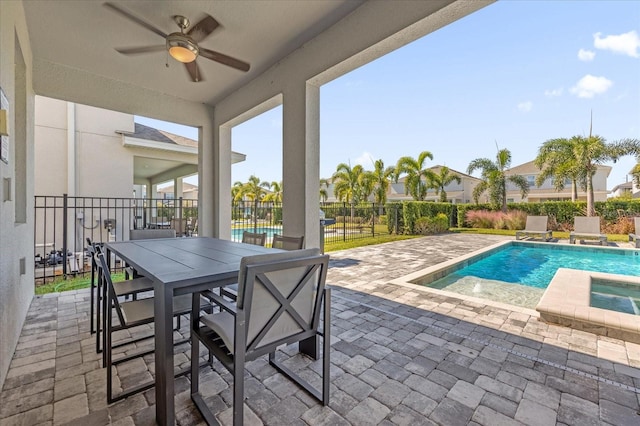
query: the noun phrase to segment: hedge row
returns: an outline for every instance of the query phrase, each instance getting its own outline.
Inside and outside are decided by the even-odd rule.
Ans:
[[[454,206],[448,203],[430,202],[407,201],[403,202],[386,203],[387,225],[390,233],[403,234],[416,234],[416,221],[420,218],[424,217],[433,218],[440,214],[444,214],[451,221]]]
[[[390,233],[403,234],[417,234],[416,223],[418,219],[423,217],[434,218],[439,214],[443,214],[448,217],[450,226],[469,227],[465,219],[466,212],[473,210],[496,210],[488,204],[454,204],[434,202],[402,201],[404,202],[390,202],[385,205],[387,224]],[[586,212],[586,202],[582,201],[575,202],[567,201],[551,201],[538,203],[508,203],[508,209],[522,211],[528,215],[546,215],[552,217],[556,223],[573,223],[575,216],[584,216]],[[640,200],[616,200],[595,203],[596,214],[606,222],[614,222],[622,216],[640,216]]]
[[[549,201],[551,202],[531,203],[508,203],[508,209],[519,210],[531,215],[546,215],[555,218],[556,223],[573,223],[575,216],[582,216],[586,215],[586,202],[582,201],[573,202],[569,201]],[[595,205],[596,214],[601,217],[604,221],[612,222],[618,219],[622,216],[640,216],[640,200],[623,201],[617,200],[616,201],[596,202]],[[469,225],[465,220],[466,212],[472,210],[495,210],[488,204],[460,204],[455,206],[457,207],[457,222],[459,227],[468,227]]]

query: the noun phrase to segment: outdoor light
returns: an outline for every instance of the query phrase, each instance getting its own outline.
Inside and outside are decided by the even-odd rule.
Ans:
[[[197,44],[187,35],[180,33],[173,33],[167,36],[166,42],[169,53],[176,60],[183,63],[189,63],[195,60],[199,53]]]

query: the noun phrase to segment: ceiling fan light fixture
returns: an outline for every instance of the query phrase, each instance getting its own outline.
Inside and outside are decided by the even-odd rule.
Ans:
[[[197,58],[199,51],[197,44],[191,40],[188,36],[180,33],[174,33],[167,36],[166,42],[169,53],[175,60],[184,63],[188,63],[192,62]]]

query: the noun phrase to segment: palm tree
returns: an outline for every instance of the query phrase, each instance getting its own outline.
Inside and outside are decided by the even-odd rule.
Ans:
[[[265,195],[263,200],[276,203],[282,203],[283,191],[283,187],[282,182],[272,181],[269,186],[271,192]]]
[[[322,202],[326,202],[328,198],[328,192],[329,180],[327,179],[321,178],[319,182],[319,187],[320,187],[319,191],[320,199]]]
[[[387,193],[392,179],[395,173],[395,168],[390,166],[385,169],[383,160],[379,159],[374,162],[374,170],[370,172],[371,180],[375,183],[374,194],[374,199],[379,207],[379,215],[383,215],[383,207],[387,200]]]
[[[455,173],[451,173],[450,169],[446,166],[442,166],[437,174],[433,177],[432,181],[436,194],[440,194],[440,202],[447,202],[447,194],[445,190],[446,186],[455,181],[459,184],[461,183],[461,179],[459,175]]]
[[[497,154],[495,162],[485,158],[479,158],[472,161],[468,166],[467,173],[471,174],[476,170],[481,170],[481,176],[482,182],[475,187],[473,191],[473,195],[474,199],[477,203],[479,197],[483,192],[488,191],[490,201],[496,208],[500,207],[503,212],[507,212],[506,185],[508,180],[519,188],[523,199],[529,191],[529,186],[527,180],[523,176],[517,175],[511,175],[507,176],[505,172],[509,167],[511,163],[511,154],[509,150],[505,149],[500,149]]]
[[[405,184],[405,194],[410,194],[415,201],[423,201],[426,197],[428,188],[432,187],[432,183],[436,173],[425,167],[425,161],[427,158],[433,160],[433,155],[428,151],[424,151],[419,154],[417,159],[407,156],[401,157],[398,161],[396,166],[395,177],[396,183],[401,173],[406,173]]]
[[[349,164],[340,163],[332,177],[334,185],[334,193],[337,199],[351,204],[351,217],[353,218],[355,214],[355,206],[360,200],[362,175],[365,171],[361,165],[356,165],[352,168]]]
[[[546,179],[551,178],[554,186],[557,191],[563,190],[567,180],[572,181],[572,201],[577,201],[577,191],[579,182],[586,191],[586,181],[585,176],[578,163],[577,159],[574,154],[574,145],[573,141],[565,138],[557,138],[548,140],[542,144],[534,161],[535,166],[539,168],[541,172],[536,179],[536,185],[541,186]]]
[[[254,206],[252,214],[254,225],[254,232],[257,232],[257,223],[258,217],[257,213],[258,207],[258,202],[262,201],[266,194],[266,188],[270,187],[269,183],[265,181],[261,182],[259,178],[253,175],[250,175],[248,182],[242,184],[237,194],[240,200],[246,198],[254,202]]]

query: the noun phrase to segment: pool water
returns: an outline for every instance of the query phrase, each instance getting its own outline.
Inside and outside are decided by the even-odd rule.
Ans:
[[[434,288],[534,309],[559,267],[566,268],[634,276],[640,276],[640,259],[639,252],[634,250],[600,249],[554,246],[548,248],[520,243],[514,243],[463,267],[436,281],[429,282],[428,278],[415,280],[414,283]],[[621,302],[610,297],[604,303]]]
[[[640,289],[628,286],[601,280],[593,280],[591,287],[591,301],[590,306],[634,315],[640,315]]]
[[[274,233],[282,233],[282,229],[278,227],[259,227],[254,231],[253,226],[248,228],[233,228],[231,237],[233,241],[241,241],[244,231],[260,233],[266,233],[268,238],[272,238]]]

